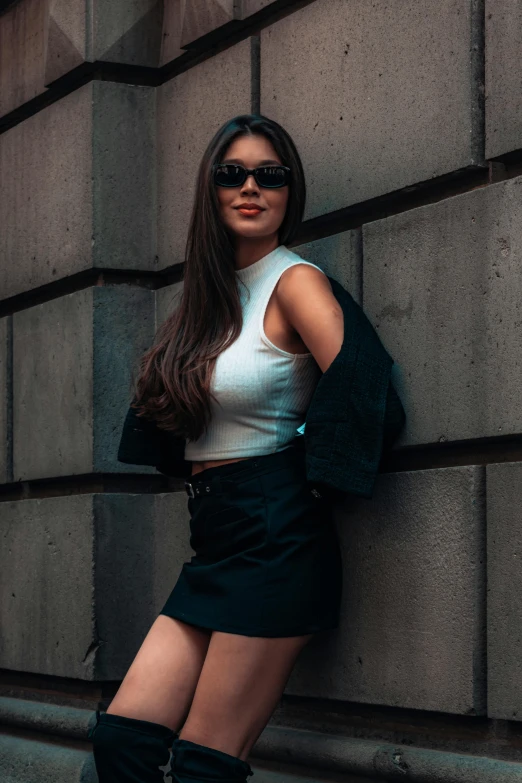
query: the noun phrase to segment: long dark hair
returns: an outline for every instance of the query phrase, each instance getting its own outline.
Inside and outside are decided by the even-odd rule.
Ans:
[[[155,420],[158,427],[190,440],[196,440],[206,432],[211,418],[210,383],[217,356],[239,337],[243,322],[235,264],[234,240],[219,215],[219,204],[212,176],[212,165],[222,160],[230,144],[238,137],[249,135],[263,135],[271,142],[282,163],[291,169],[286,213],[278,233],[279,245],[286,245],[293,240],[301,223],[305,207],[306,191],[303,167],[295,145],[286,131],[276,122],[258,114],[245,114],[234,117],[220,128],[210,142],[200,162],[185,252],[182,295],[178,306],[157,330],[152,347],[140,358],[138,379],[134,383],[134,399],[132,404],[138,415]]]

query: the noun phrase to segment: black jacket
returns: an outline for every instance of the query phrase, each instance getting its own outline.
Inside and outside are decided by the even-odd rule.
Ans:
[[[341,497],[347,493],[371,499],[383,452],[391,447],[405,424],[404,408],[391,382],[392,359],[383,346],[369,319],[347,290],[335,279],[328,277],[334,294],[342,308],[344,316],[344,339],[339,353],[319,379],[305,417],[304,434],[297,434],[292,443],[306,451],[306,476],[309,483],[328,496]],[[184,459],[185,439],[157,428],[153,421],[137,417],[133,408],[129,407],[124,423],[117,458],[119,462],[155,466],[160,472],[170,476],[189,478],[191,471],[191,462]]]

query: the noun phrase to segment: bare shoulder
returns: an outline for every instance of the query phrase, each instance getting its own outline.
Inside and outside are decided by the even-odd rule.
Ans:
[[[296,287],[311,287],[318,286],[326,290],[333,291],[326,273],[317,268],[306,263],[296,263],[284,271],[280,278],[279,288],[291,290]]]
[[[334,294],[329,280],[326,273],[308,264],[297,263],[290,267],[281,275],[277,289],[277,296],[284,312],[293,308],[314,305],[323,310],[328,308],[338,313],[343,312]]]

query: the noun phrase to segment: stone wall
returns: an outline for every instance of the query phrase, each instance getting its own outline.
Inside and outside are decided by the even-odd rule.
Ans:
[[[106,708],[190,553],[186,496],[180,483],[146,467],[118,464],[116,454],[133,372],[178,293],[197,166],[211,135],[233,115],[255,111],[278,121],[291,133],[304,163],[308,194],[303,226],[292,249],[340,281],[363,307],[395,361],[393,377],[407,413],[407,426],[387,460],[372,500],[352,499],[334,508],[345,563],[341,627],[315,637],[300,656],[273,717],[251,753],[256,783],[295,779],[394,780],[406,770],[410,781],[522,781],[521,547],[522,342],[520,265],[522,261],[522,0],[180,0],[18,0],[0,3],[0,676],[0,779],[21,782],[96,780],[87,732],[96,708]]]

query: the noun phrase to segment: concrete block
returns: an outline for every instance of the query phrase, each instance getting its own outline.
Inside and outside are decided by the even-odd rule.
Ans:
[[[222,26],[238,17],[236,7],[238,3],[234,0],[192,0],[183,4],[180,22],[181,32],[181,46],[185,47],[202,36]]]
[[[9,478],[10,467],[8,463],[8,411],[10,382],[8,366],[8,349],[9,325],[10,317],[0,318],[0,484],[7,482]]]
[[[47,3],[40,0],[21,0],[8,7],[0,16],[0,117],[45,91],[44,81],[45,59],[45,39],[44,32],[47,13]]]
[[[294,246],[289,248],[304,259],[319,266],[326,274],[336,280],[349,291],[355,300],[360,304],[361,296],[362,264],[362,235],[360,230],[350,230],[316,240]]]
[[[522,148],[522,65],[520,55],[522,48],[522,3],[511,0],[485,0],[486,40],[486,158],[491,158]]]
[[[249,16],[270,5],[275,5],[274,0],[242,0],[241,5],[241,18],[245,19]]]
[[[486,582],[485,469],[481,465],[380,475],[372,501],[354,498],[333,510],[342,546],[344,579],[341,621],[338,628],[319,635],[302,651],[285,690],[288,694],[462,714],[485,715],[485,644]]]
[[[42,75],[46,86],[61,77],[92,58],[93,52],[93,14],[97,16],[100,6],[105,3],[90,3],[86,0],[48,0],[45,4],[47,12],[46,17],[46,26],[37,32],[46,41],[46,54],[42,70]]]
[[[158,88],[157,102],[158,122],[158,194],[157,199],[158,221],[158,269],[183,262],[189,221],[195,195],[196,175],[204,151],[219,128],[234,115],[251,112],[251,39],[246,39],[170,80]]]
[[[85,0],[51,0],[49,9],[48,38],[45,78],[47,85],[81,63],[97,61],[154,67],[159,65],[163,16],[163,0],[118,0],[110,2],[92,2]]]
[[[0,224],[3,228],[0,240],[0,289],[3,297],[8,297],[90,268],[155,269],[154,125],[154,88],[99,81],[81,87],[0,136]]]
[[[172,0],[164,4],[162,38],[160,52],[160,67],[185,53],[181,46],[182,24],[182,6],[186,0]]]
[[[522,431],[522,410],[519,403],[522,383],[522,363],[520,359],[520,302],[522,298],[522,282],[519,271],[522,254],[522,176],[363,226],[364,262],[363,290],[365,311],[400,368],[398,390],[407,412],[406,426],[396,445],[408,445],[517,434]]]
[[[118,0],[118,2],[99,2],[94,4],[93,25],[92,60],[154,67],[158,67],[162,29],[164,0]],[[62,7],[70,0],[58,0]]]
[[[471,37],[479,10],[474,0],[443,0],[435,4],[429,0],[401,4],[401,11],[385,0],[369,3],[364,0],[320,0],[307,5],[261,30],[261,113],[281,123],[291,135],[304,162],[309,190],[305,220],[480,162],[480,133],[472,101],[477,79],[472,70]]]
[[[160,66],[184,54],[186,50],[192,48],[192,44],[205,35],[220,28],[232,21],[245,19],[266,6],[274,4],[274,0],[221,0],[193,0],[189,3],[181,0],[170,0],[164,5],[163,18],[163,28],[160,59]]]
[[[61,746],[53,742],[47,742],[21,736],[13,736],[6,734],[0,736],[0,778],[5,783],[97,783],[98,779],[96,772],[92,751],[68,746]]]
[[[94,595],[91,570],[93,565],[93,501],[90,495],[69,496],[6,502],[2,504],[1,601],[4,632],[0,641],[1,666],[8,669],[89,679],[92,675],[96,639]]]
[[[152,344],[154,331],[154,293],[147,289],[128,286],[97,286],[76,292],[15,313],[13,317],[14,410],[13,415],[14,443],[14,473],[15,481],[106,472],[142,472],[156,474],[155,467],[125,465],[117,461],[117,452],[123,422],[132,393],[131,381],[140,357]]]
[[[155,145],[156,127],[154,88],[96,81],[93,86],[92,166],[93,184],[92,188],[93,244],[92,265],[100,268],[135,269],[156,269],[155,247],[156,237]]]
[[[91,680],[122,679],[150,627],[175,583],[183,562],[193,554],[189,546],[187,499],[185,492],[158,494],[86,494],[3,502],[2,508],[0,563],[0,604],[3,620],[3,631],[0,641],[0,666],[5,669]]]
[[[522,465],[518,463],[500,463],[487,465],[487,502],[488,624],[487,646],[488,666],[488,715],[492,718],[522,721],[522,663],[520,654],[522,619],[522,610],[520,599],[522,588],[522,572],[520,564],[522,544],[521,519],[522,497]]]
[[[0,223],[3,228],[0,238],[0,290],[4,298],[91,267],[92,254],[92,136],[93,128],[92,103],[94,84],[88,84],[0,135]]]
[[[0,117],[46,91],[48,85],[84,63],[97,61],[155,67],[159,65],[162,42],[163,0],[113,0],[109,2],[93,2],[87,0],[19,0],[0,15]]]

